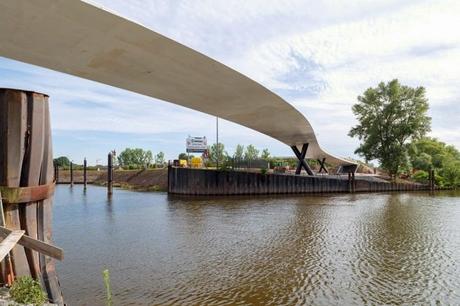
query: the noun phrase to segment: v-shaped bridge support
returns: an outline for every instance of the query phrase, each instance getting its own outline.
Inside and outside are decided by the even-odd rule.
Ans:
[[[328,171],[325,165],[325,162],[326,158],[322,158],[322,160],[318,159],[317,160],[320,165],[320,169],[319,169],[318,173],[322,173],[323,169],[325,173],[328,173]]]
[[[314,175],[313,171],[311,169],[305,160],[305,158],[308,148],[309,143],[306,143],[302,145],[302,149],[300,152],[297,147],[298,146],[291,146],[291,147],[299,161],[298,162],[296,171],[296,175],[300,175],[301,171],[303,167],[309,175]]]

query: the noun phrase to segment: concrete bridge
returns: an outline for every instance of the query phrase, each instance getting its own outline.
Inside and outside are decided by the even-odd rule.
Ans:
[[[316,159],[323,165],[327,161],[353,168],[354,163],[330,154],[322,149],[308,120],[296,109],[280,97],[260,84],[236,71],[196,51],[155,32],[139,24],[82,1],[54,0],[1,0],[0,5],[0,56],[6,57],[114,86],[166,101],[226,119],[270,136],[291,147],[299,159],[298,174],[303,167],[309,174],[313,174],[304,158]]]

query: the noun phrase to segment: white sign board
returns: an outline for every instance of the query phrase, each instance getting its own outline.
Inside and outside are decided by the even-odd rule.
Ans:
[[[202,153],[206,152],[207,148],[207,141],[206,137],[193,137],[189,136],[186,140],[186,152],[189,153]]]

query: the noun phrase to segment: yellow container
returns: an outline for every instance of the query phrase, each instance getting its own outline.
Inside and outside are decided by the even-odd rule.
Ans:
[[[203,163],[202,164],[202,159],[199,157],[193,157],[191,160],[191,167],[194,168],[201,168]]]

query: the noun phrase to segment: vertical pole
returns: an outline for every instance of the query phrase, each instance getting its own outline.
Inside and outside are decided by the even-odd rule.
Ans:
[[[348,189],[349,193],[352,193],[352,187],[351,176],[351,172],[348,172]]]
[[[73,163],[71,160],[70,165],[70,185],[72,188],[74,183],[73,170]]]
[[[218,117],[216,117],[216,170],[220,169],[219,168],[219,159],[220,155],[219,146],[219,133],[218,128],[219,130],[218,123]]]
[[[352,172],[352,193],[355,193],[356,189],[355,191],[356,186],[355,177],[355,172]]]
[[[108,156],[108,167],[107,188],[107,192],[109,196],[112,195],[113,191],[113,166],[112,161],[113,163],[112,157],[112,153],[109,153]]]
[[[59,180],[59,167],[56,162],[55,164],[54,162],[54,179],[56,184],[58,184]]]
[[[5,89],[0,89],[0,186],[13,187],[29,187],[52,184],[53,180],[53,161],[48,96],[34,92]],[[43,200],[16,205],[6,205],[4,213],[6,227],[13,230],[24,229],[29,237],[49,243],[52,241],[52,196]],[[40,281],[50,300],[56,304],[63,305],[62,294],[56,273],[53,259],[30,249],[26,249],[20,245],[16,245],[10,252],[12,267],[10,274],[16,276],[32,276]],[[8,279],[4,280],[2,274],[0,278],[2,283],[7,283]]]
[[[83,169],[83,178],[84,188],[86,191],[87,185],[87,162],[86,158],[84,158]]]
[[[430,172],[430,190],[433,191],[434,191],[435,187],[435,173],[434,169],[431,169]]]

